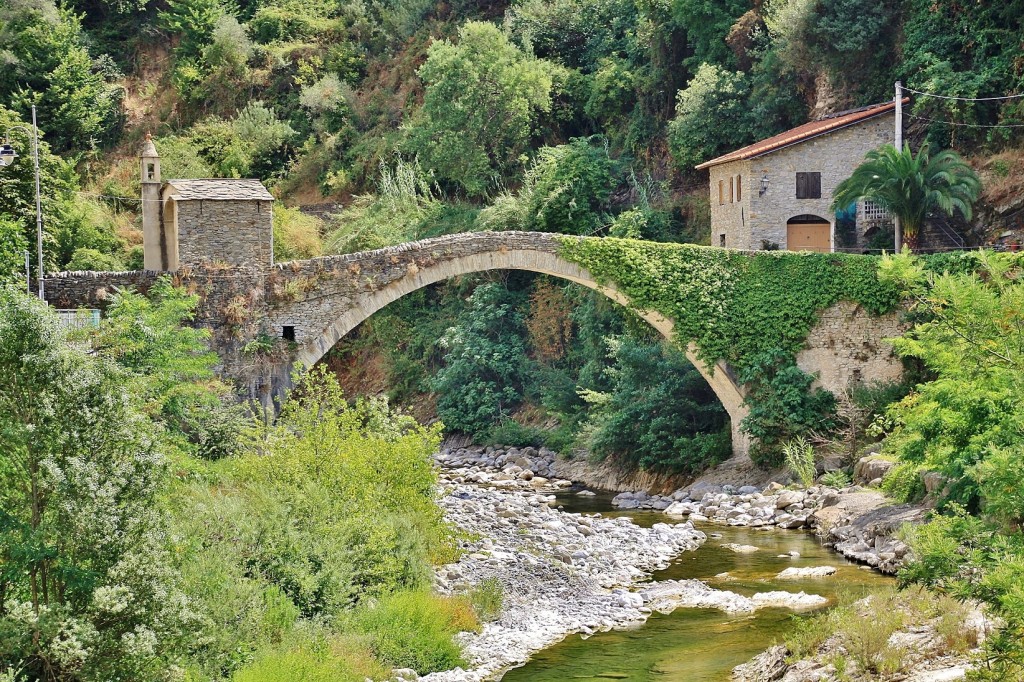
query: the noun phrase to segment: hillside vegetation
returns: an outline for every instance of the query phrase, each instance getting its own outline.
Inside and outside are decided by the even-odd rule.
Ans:
[[[82,0],[58,6],[50,0],[21,0],[0,6],[0,126],[24,122],[35,103],[44,137],[42,164],[48,269],[116,269],[141,267],[136,153],[144,133],[153,133],[166,177],[259,177],[281,201],[274,218],[278,260],[360,250],[427,236],[476,229],[523,229],[705,243],[710,225],[705,179],[692,168],[701,161],[824,114],[890,99],[896,78],[915,89],[964,98],[1019,93],[1024,82],[1021,1],[970,6],[951,1],[681,0],[352,1]],[[727,455],[724,414],[704,384],[684,359],[616,307],[558,281],[536,276],[489,274],[439,285],[389,307],[336,349],[331,367],[373,366],[375,382],[341,371],[342,382],[386,393],[424,417],[440,416],[451,428],[494,440],[542,440],[564,451],[578,447],[670,469],[691,469]],[[1023,128],[981,127],[1024,123],[1024,99],[972,102],[914,96],[909,109],[909,138],[975,156],[992,193],[973,234],[979,238],[1000,211],[1014,211]],[[34,242],[32,169],[21,162],[0,174],[0,271],[13,280],[23,269],[22,251]],[[623,440],[607,406],[628,402],[652,376],[667,382],[639,395],[668,394],[666,423]],[[685,464],[651,444],[666,435],[681,444],[698,438],[700,456]],[[15,131],[13,140],[25,156],[27,140]]]

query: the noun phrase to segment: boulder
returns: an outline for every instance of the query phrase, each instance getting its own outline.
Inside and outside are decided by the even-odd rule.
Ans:
[[[782,679],[789,667],[786,661],[789,651],[785,646],[776,645],[763,652],[748,662],[733,669],[732,679],[736,682],[775,682]]]
[[[836,573],[837,569],[832,566],[821,566],[817,567],[809,567],[801,568],[793,567],[785,569],[776,576],[776,579],[782,580],[793,579],[816,578],[831,576]]]
[[[862,458],[855,464],[853,474],[854,482],[869,482],[879,478],[883,478],[897,463],[883,458],[877,455],[871,455]]]
[[[775,504],[776,509],[785,509],[795,504],[800,503],[804,500],[805,494],[800,491],[794,491],[788,490],[780,493]]]

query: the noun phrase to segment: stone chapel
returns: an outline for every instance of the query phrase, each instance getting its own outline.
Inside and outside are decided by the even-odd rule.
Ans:
[[[201,265],[264,268],[273,265],[273,226],[272,207],[274,198],[262,183],[255,179],[173,179],[161,182],[160,158],[152,138],[147,134],[141,153],[141,190],[143,226],[144,268],[153,271],[176,271],[181,268]]]

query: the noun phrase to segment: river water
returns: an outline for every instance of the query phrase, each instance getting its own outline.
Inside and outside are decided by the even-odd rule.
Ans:
[[[577,634],[537,654],[524,666],[508,671],[502,678],[503,682],[545,682],[626,680],[633,682],[729,682],[731,669],[783,639],[793,624],[793,612],[786,609],[762,609],[751,615],[731,615],[712,609],[679,609],[669,615],[655,614],[636,630],[603,632],[585,639]],[[682,554],[671,566],[653,575],[655,580],[697,578],[716,588],[747,595],[774,590],[818,594],[829,599],[831,607],[843,593],[859,598],[892,584],[892,579],[847,561],[843,557],[821,546],[812,533],[774,529],[768,531],[711,524],[696,524],[710,538],[699,550]],[[643,527],[667,520],[662,513],[650,511],[616,511],[611,505],[611,494],[587,498],[563,492],[557,501],[569,512],[599,512],[606,516],[628,516]],[[773,578],[786,567],[835,566],[838,573],[821,579],[779,581]],[[758,552],[742,554],[721,547],[725,542],[760,547]],[[799,558],[778,556],[794,551],[800,554]],[[727,571],[729,578],[716,578]]]

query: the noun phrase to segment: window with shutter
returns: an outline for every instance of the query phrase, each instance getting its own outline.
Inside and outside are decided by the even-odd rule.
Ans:
[[[730,176],[729,191],[729,200],[732,204],[735,200],[734,177]]]
[[[817,199],[821,198],[821,176],[820,172],[798,172],[796,175],[796,199]]]
[[[719,204],[722,205],[724,204],[724,180],[719,180],[718,187],[718,192]]]
[[[737,174],[736,179],[736,200],[741,202],[742,198],[742,176]]]

